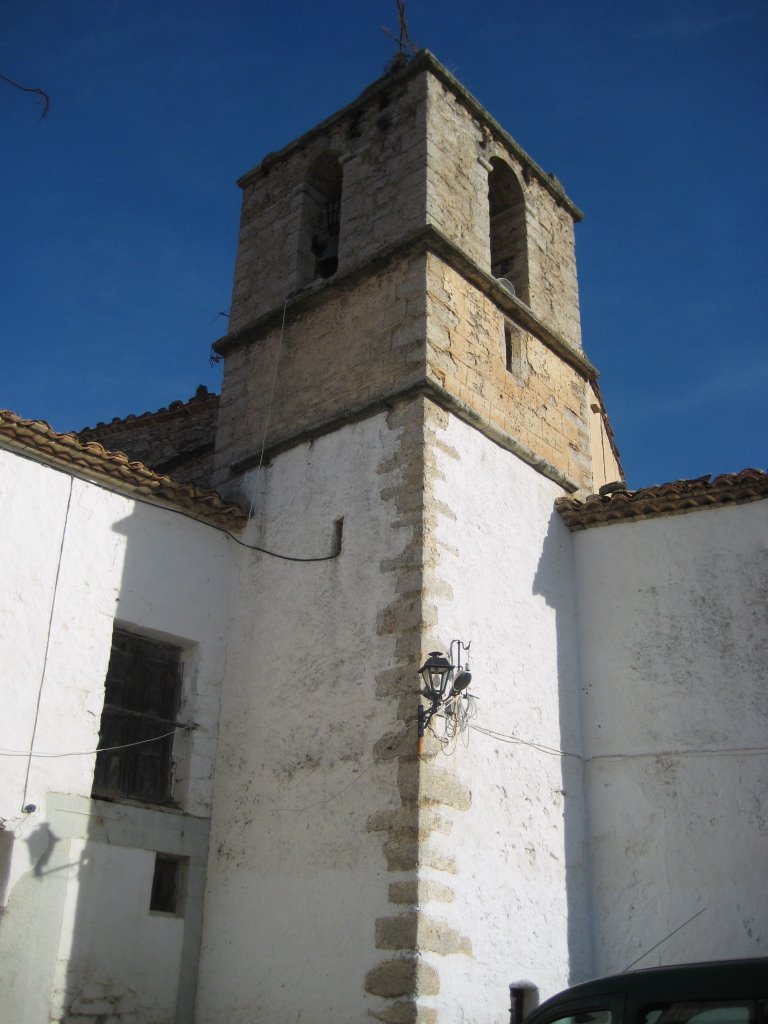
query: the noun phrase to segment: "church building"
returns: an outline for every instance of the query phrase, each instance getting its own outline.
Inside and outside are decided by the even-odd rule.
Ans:
[[[353,102],[246,173],[229,332],[213,346],[223,363],[223,391],[66,436],[9,412],[0,413],[3,714],[0,718],[0,974],[3,1014],[18,1024],[506,1024],[565,986],[631,966],[767,955],[768,725],[766,598],[768,475],[757,470],[628,490],[593,365],[582,347],[574,240],[581,213],[563,190],[427,50],[395,65]]]

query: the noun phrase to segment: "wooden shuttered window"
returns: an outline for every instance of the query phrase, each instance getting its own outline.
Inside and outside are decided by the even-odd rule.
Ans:
[[[171,804],[173,732],[176,726],[181,694],[181,648],[115,628],[105,688],[105,698],[93,786],[93,796],[111,799],[132,799],[157,804]]]

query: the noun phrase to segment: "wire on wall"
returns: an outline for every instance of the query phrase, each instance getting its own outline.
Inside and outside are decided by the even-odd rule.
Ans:
[[[34,717],[32,733],[30,744],[30,750],[26,752],[27,762],[21,806],[22,810],[27,804],[27,798],[33,753],[39,720],[42,696],[47,670],[48,660],[55,609],[64,548],[67,533],[68,521],[73,495],[74,478],[70,476],[67,502],[59,547],[59,552],[53,590],[49,612],[46,641]]]
[[[281,325],[274,365],[270,391],[258,465],[257,473],[262,467],[268,430],[270,424],[279,363],[285,330],[286,312],[290,294],[286,296],[283,308]],[[257,480],[255,477],[253,493],[248,513],[248,520],[252,517],[256,494]]]
[[[585,764],[601,760],[624,760],[665,757],[704,756],[746,756],[763,755],[768,753],[768,747],[702,748],[692,748],[680,750],[652,751],[593,755],[586,758],[580,754],[566,751],[540,743],[526,740],[513,735],[505,734],[476,725],[469,725],[470,729],[500,742],[530,747],[551,756],[575,758]]]
[[[173,735],[180,731],[189,731],[195,728],[192,724],[185,726],[180,726],[158,736],[125,744],[105,747],[98,747],[94,749],[85,751],[50,752],[34,751],[17,751],[0,748],[0,756],[13,756],[45,758],[57,758],[73,756],[87,756],[108,751],[120,750],[155,742]]]

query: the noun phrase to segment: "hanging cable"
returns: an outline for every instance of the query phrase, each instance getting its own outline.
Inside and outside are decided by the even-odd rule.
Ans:
[[[21,806],[22,810],[26,806],[33,753],[40,712],[43,691],[47,670],[48,660],[56,602],[64,548],[73,493],[74,478],[70,476],[69,485],[69,490],[59,546],[59,551],[49,614],[45,648],[35,710],[29,751],[24,754],[28,759],[26,769]]]
[[[155,742],[173,735],[179,731],[190,731],[196,727],[188,724],[187,726],[178,726],[170,731],[154,737],[129,743],[106,747],[98,747],[94,749],[85,751],[50,752],[34,751],[17,751],[0,748],[0,756],[18,757],[57,758],[75,756],[88,756],[108,751],[120,750]]]
[[[274,365],[266,417],[257,471],[261,471],[263,460],[268,430],[271,419],[272,408],[276,385],[277,374],[285,329],[286,312],[289,299],[289,294],[285,299],[282,315],[282,319]],[[257,477],[255,477],[253,493],[248,513],[248,520],[251,520],[256,495]]]
[[[588,757],[549,746],[538,742],[525,740],[519,737],[502,733],[476,725],[469,725],[470,729],[500,742],[516,745],[527,746],[552,756],[575,758],[585,764],[600,760],[623,760],[666,757],[671,758],[689,756],[746,756],[763,755],[768,753],[768,747],[728,748],[710,748],[607,754],[599,754]]]

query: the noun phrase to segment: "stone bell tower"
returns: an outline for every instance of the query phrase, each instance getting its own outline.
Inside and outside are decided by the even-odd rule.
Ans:
[[[604,414],[591,386],[597,375],[581,347],[573,226],[582,216],[555,178],[543,171],[429,53],[423,51],[405,69],[376,81],[360,98],[281,150],[270,155],[240,180],[243,204],[229,333],[214,347],[226,357],[217,452],[217,483],[225,488],[260,457],[263,442],[267,456],[302,437],[319,436],[341,423],[368,416],[396,396],[425,394],[570,490],[592,491],[618,475],[614,455],[605,439]],[[594,441],[609,455],[593,464]]]
[[[242,178],[243,205],[229,334],[214,346],[226,360],[216,450],[216,485],[251,505],[250,542],[294,558],[328,553],[334,524],[344,523],[342,553],[321,564],[299,564],[245,552],[224,678],[197,1023],[294,1021],[499,1022],[509,1010],[510,991],[548,993],[588,972],[590,961],[582,847],[583,803],[580,775],[539,749],[511,748],[498,736],[536,735],[552,748],[573,749],[580,735],[569,534],[552,510],[558,495],[590,492],[621,475],[590,364],[581,347],[573,226],[582,217],[557,180],[543,171],[433,56],[426,52],[372,84],[358,99],[262,162]],[[417,749],[418,670],[428,651],[443,650],[455,639],[471,642],[479,708],[476,728],[454,746],[429,733],[424,751]]]

